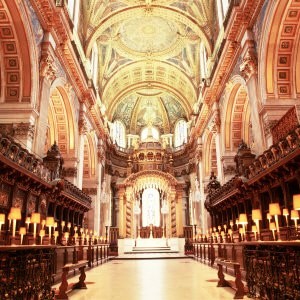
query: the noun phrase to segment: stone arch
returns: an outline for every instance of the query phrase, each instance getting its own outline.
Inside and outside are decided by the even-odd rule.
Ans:
[[[205,165],[204,173],[205,177],[209,177],[209,176],[213,171],[216,176],[218,176],[217,160],[216,143],[216,136],[211,130],[207,135],[205,143],[204,142],[205,147],[204,151]]]
[[[84,148],[83,167],[83,180],[88,179],[95,177],[96,171],[96,154],[95,152],[96,146],[94,141],[94,137],[92,133],[87,133],[84,137]]]
[[[0,0],[0,14],[1,18],[0,27],[0,50],[1,56],[0,63],[1,75],[0,98],[0,102],[11,103],[30,103],[34,75],[32,71],[32,66],[36,65],[33,61],[35,60],[36,56],[31,48],[29,48],[30,34],[27,34],[27,29],[23,22],[27,15],[21,15],[18,7],[15,1],[6,1]],[[20,37],[22,37],[22,41],[20,41]]]
[[[222,127],[223,145],[225,151],[236,151],[241,141],[244,140],[248,145],[251,143],[250,122],[250,109],[247,89],[244,81],[240,76],[236,76],[231,79],[227,86],[227,90],[225,96],[226,100],[225,101],[223,113],[222,118]]]
[[[64,87],[60,86],[53,86],[51,89],[50,99],[48,111],[48,121],[49,125],[48,134],[48,139],[50,139],[50,143],[53,144],[55,140],[63,156],[74,156],[76,152],[76,136],[75,127],[74,114],[69,98],[68,94]]]
[[[300,93],[300,24],[299,20],[300,16],[300,6],[298,1],[293,0],[288,2],[282,1],[273,1],[269,2],[262,32],[264,33],[259,46],[260,51],[259,56],[260,66],[259,71],[261,75],[260,84],[262,88],[262,99],[291,99],[299,97]],[[280,22],[277,20],[283,20]]]

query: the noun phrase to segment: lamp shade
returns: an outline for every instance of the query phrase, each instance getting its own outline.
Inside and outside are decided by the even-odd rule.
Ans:
[[[31,223],[36,223],[36,224],[40,223],[40,213],[32,213],[31,219]]]
[[[269,206],[269,212],[271,216],[280,215],[281,215],[281,211],[279,203],[270,203]]]
[[[20,227],[19,232],[20,235],[25,235],[26,233],[26,227]]]
[[[260,209],[253,209],[252,212],[252,219],[255,220],[262,220],[262,215]]]
[[[298,220],[299,218],[299,214],[297,210],[291,210],[291,219],[294,220]]]
[[[247,215],[245,214],[240,214],[239,217],[239,224],[243,224],[241,225],[245,224],[248,224]]]
[[[283,209],[283,214],[284,216],[288,216],[289,214],[289,210],[286,208]]]
[[[0,214],[0,224],[4,224],[5,222],[5,214]]]
[[[47,217],[46,220],[46,226],[50,226],[53,227],[54,225],[54,217]]]
[[[11,219],[14,220],[20,220],[21,218],[21,209],[17,207],[11,207],[10,214]]]
[[[271,222],[270,225],[270,230],[276,230],[276,226],[275,222]]]
[[[43,229],[41,229],[39,235],[42,237],[46,236],[45,235],[45,230]]]
[[[300,194],[296,194],[298,195],[293,195],[293,206],[294,210],[300,210]]]
[[[54,232],[54,237],[58,237],[59,236],[59,232],[57,231]]]

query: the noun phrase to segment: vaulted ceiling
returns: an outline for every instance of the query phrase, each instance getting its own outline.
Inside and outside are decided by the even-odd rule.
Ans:
[[[89,0],[83,1],[83,34],[85,38],[85,49],[88,57],[95,43],[97,44],[99,56],[99,88],[102,100],[106,107],[109,120],[122,119],[128,132],[138,134],[140,129],[146,125],[150,118],[152,123],[160,129],[162,133],[171,133],[177,118],[184,118],[188,120],[198,96],[198,88],[201,80],[199,52],[201,41],[204,45],[209,56],[211,52],[211,33],[212,6],[213,0],[183,0],[179,1],[169,0]]]

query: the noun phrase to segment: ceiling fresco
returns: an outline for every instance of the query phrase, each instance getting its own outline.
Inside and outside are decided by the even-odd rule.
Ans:
[[[210,22],[212,11],[212,1],[206,0],[185,0],[181,1],[163,0],[91,0],[83,2],[85,37],[86,35],[85,50],[88,57],[94,44],[97,43],[99,58],[99,68],[98,85],[102,101],[107,110],[109,121],[116,119],[121,119],[127,127],[128,133],[136,133],[150,121],[164,133],[168,133],[178,118],[188,118],[192,111],[193,105],[198,101],[198,89],[201,82],[200,65],[200,44],[203,43],[209,56],[211,52],[210,38],[212,27]]]

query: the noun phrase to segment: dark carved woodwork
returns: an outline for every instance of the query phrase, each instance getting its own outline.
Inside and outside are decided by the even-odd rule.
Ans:
[[[246,278],[250,297],[262,299],[300,299],[300,245],[296,242],[277,243],[279,242],[271,244],[261,243],[260,244],[254,243],[244,244],[245,262]]]
[[[29,246],[25,247],[0,247],[0,299],[54,299],[54,294],[51,288],[55,253],[55,248],[48,246]]]

